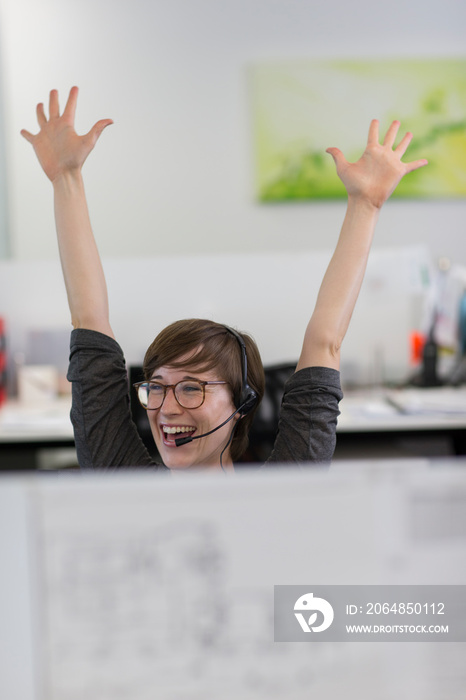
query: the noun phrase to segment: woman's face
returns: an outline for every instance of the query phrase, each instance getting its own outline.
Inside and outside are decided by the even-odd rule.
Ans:
[[[220,455],[228,441],[232,430],[238,417],[237,415],[224,426],[212,434],[177,447],[174,439],[190,436],[201,435],[213,429],[229,418],[235,410],[229,385],[225,384],[205,385],[205,400],[200,407],[193,409],[186,409],[177,402],[172,389],[167,390],[162,406],[158,409],[146,411],[157,448],[165,466],[173,470],[179,470],[194,467],[220,468]],[[198,372],[188,367],[176,368],[167,366],[156,369],[150,379],[164,385],[174,385],[181,381],[196,379],[202,381],[221,381],[217,371]],[[233,468],[229,446],[223,455],[222,463],[225,468]]]

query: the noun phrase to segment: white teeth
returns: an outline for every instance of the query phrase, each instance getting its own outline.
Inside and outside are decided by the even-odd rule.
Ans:
[[[190,432],[194,431],[194,427],[176,426],[171,427],[169,426],[165,426],[164,424],[163,428],[163,432],[169,434],[174,434],[179,433]]]

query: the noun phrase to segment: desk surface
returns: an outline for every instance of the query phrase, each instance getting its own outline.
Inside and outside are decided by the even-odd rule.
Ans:
[[[63,397],[52,402],[33,405],[24,405],[16,401],[9,401],[0,411],[0,443],[53,442],[62,442],[66,440],[73,441],[73,430],[69,415],[71,406],[71,397]]]
[[[378,388],[347,392],[340,405],[341,414],[338,423],[338,432],[365,432],[461,429],[466,429],[466,387],[440,387],[433,389],[406,389],[394,390]]]
[[[466,387],[454,388],[441,387],[434,389],[415,389],[391,390],[378,388],[358,391],[348,391],[340,405],[341,413],[339,418],[337,431],[341,433],[363,432],[466,429]],[[71,405],[71,397],[65,397],[48,404],[26,406],[14,401],[9,401],[0,411],[0,443],[29,442],[73,441],[73,431],[69,416]]]

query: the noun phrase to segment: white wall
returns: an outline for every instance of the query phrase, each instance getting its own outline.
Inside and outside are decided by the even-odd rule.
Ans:
[[[81,86],[77,128],[87,130],[97,118],[112,116],[116,123],[105,132],[85,168],[93,223],[103,256],[241,252],[326,249],[334,245],[345,204],[258,205],[254,201],[251,127],[247,82],[247,65],[257,60],[299,57],[465,55],[466,5],[462,0],[394,0],[388,5],[367,0],[348,3],[341,0],[48,0],[2,0],[0,44],[3,52],[8,181],[13,255],[19,259],[56,258],[50,187],[34,158],[31,147],[19,135],[20,128],[36,129],[35,103],[46,100],[51,87],[59,88],[63,100],[72,83]],[[380,222],[376,246],[426,243],[434,253],[465,261],[466,201],[390,202]]]
[[[109,291],[112,326],[130,364],[141,364],[145,350],[162,327],[179,318],[200,317],[214,319],[250,333],[257,341],[265,365],[297,361],[305,328],[316,299],[319,285],[332,251],[314,251],[297,255],[292,252],[189,256],[160,256],[157,266],[157,278],[154,282],[154,259],[106,260],[105,269]],[[372,382],[387,379],[403,379],[409,372],[409,332],[419,327],[422,317],[426,272],[429,267],[429,256],[425,248],[374,250],[369,262],[364,286],[343,347],[342,373],[344,382]],[[6,319],[10,365],[13,369],[15,356],[25,355],[28,362],[38,362],[37,351],[43,355],[44,331],[48,338],[47,360],[66,370],[70,324],[63,282],[58,262],[44,261],[0,261],[0,301],[8,297]],[[185,280],[191,278],[195,264],[209,273],[198,277],[196,284],[189,285],[189,294],[173,282],[174,276]],[[166,300],[161,299],[160,289],[166,292]]]

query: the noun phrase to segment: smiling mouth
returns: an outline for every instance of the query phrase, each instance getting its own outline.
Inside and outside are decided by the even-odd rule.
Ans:
[[[161,427],[164,440],[164,444],[174,446],[176,438],[181,436],[186,437],[191,436],[196,430],[196,428],[191,426],[176,426],[162,425]]]

